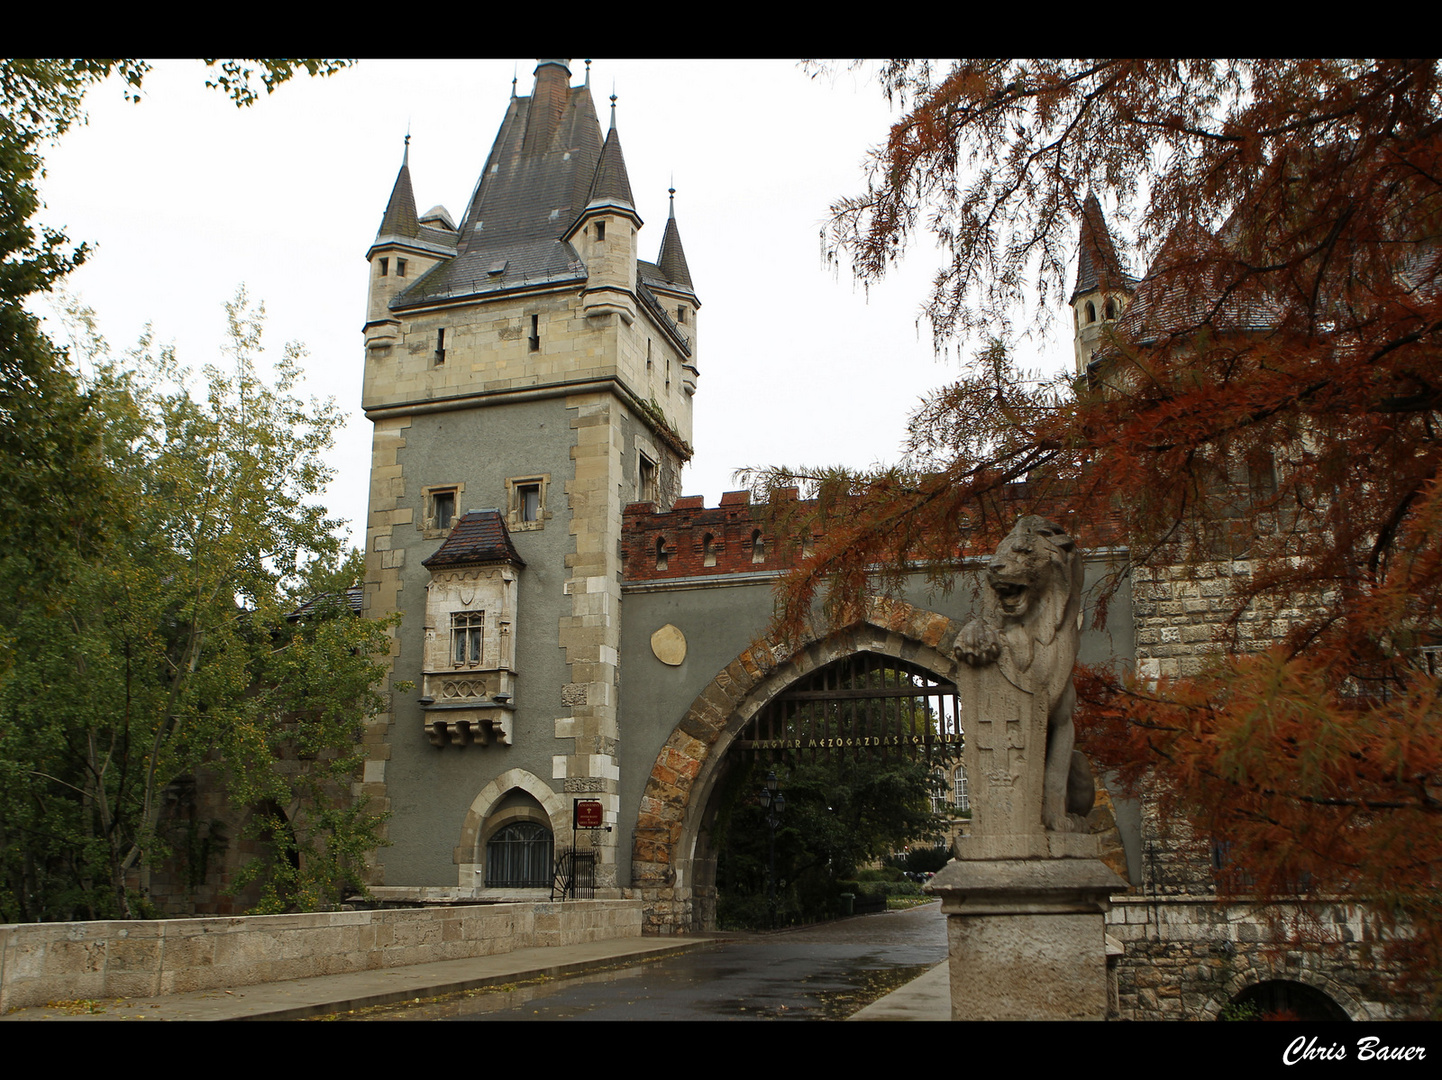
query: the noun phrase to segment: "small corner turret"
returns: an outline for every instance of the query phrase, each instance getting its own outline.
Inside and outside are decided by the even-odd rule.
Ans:
[[[390,302],[406,290],[436,264],[456,254],[456,230],[445,208],[437,205],[422,219],[418,218],[408,162],[410,135],[406,134],[402,162],[375,239],[366,256],[370,267],[367,314],[364,330],[367,350],[388,350],[398,339],[400,324],[390,311]]]
[[[1089,193],[1084,203],[1080,227],[1077,279],[1070,301],[1074,314],[1075,346],[1078,375],[1088,375],[1095,355],[1105,343],[1105,333],[1121,315],[1134,290],[1134,282],[1123,270],[1099,202],[1094,193]]]
[[[583,300],[583,310],[587,317],[618,314],[628,326],[636,319],[637,235],[643,223],[636,209],[616,125],[616,96],[612,93],[610,127],[599,155],[585,205],[564,237],[576,248],[586,265],[588,278]]]
[[[646,282],[666,310],[666,314],[674,319],[675,328],[690,349],[683,363],[683,386],[687,394],[694,395],[699,371],[697,352],[697,312],[701,304],[695,293],[675,217],[675,186],[668,188],[669,214],[656,264],[657,276]]]

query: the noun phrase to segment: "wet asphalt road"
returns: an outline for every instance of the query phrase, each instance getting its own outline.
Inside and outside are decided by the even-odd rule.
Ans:
[[[841,1019],[942,961],[946,955],[945,920],[937,901],[915,909],[854,918],[804,929],[766,934],[730,934],[714,948],[571,978],[551,979],[406,1004],[363,1009],[337,1018],[376,1020],[600,1020]]]

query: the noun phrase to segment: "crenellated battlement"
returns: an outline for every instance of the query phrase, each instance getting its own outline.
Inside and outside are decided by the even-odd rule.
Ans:
[[[623,512],[623,574],[626,581],[650,581],[792,569],[812,537],[774,535],[766,506],[752,503],[750,491],[725,492],[718,506],[706,509],[703,496],[685,496],[676,500],[670,511],[660,512],[652,502],[630,503]],[[774,498],[797,500],[797,488],[779,490]]]
[[[631,503],[624,508],[622,525],[623,575],[626,582],[659,581],[794,569],[819,533],[806,536],[773,533],[775,518],[767,504],[753,504],[749,490],[724,493],[717,507],[705,508],[703,496],[685,496],[676,500],[670,511],[658,511],[652,502]],[[1003,503],[1026,504],[1029,510],[1051,518],[1073,532],[1084,547],[1104,547],[1119,543],[1120,532],[1115,520],[1104,520],[1089,527],[1077,521],[1062,499],[1047,499],[1039,509],[1028,502],[1032,494],[1027,483],[1014,483],[1000,492]],[[800,501],[797,488],[783,488],[774,493],[775,501],[796,500],[796,514],[783,515],[799,526],[810,503]]]

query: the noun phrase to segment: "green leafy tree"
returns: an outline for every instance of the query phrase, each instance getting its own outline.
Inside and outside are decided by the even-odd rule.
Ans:
[[[918,841],[931,841],[940,830],[929,799],[935,784],[932,768],[924,761],[839,756],[791,763],[789,767],[758,760],[739,766],[728,776],[715,824],[718,859],[717,881],[723,921],[764,926],[769,844],[767,813],[757,796],[772,768],[781,779],[786,802],[776,833],[776,868],[778,907],[783,921],[835,916],[839,882],[854,875],[859,868]]]
[[[235,806],[299,807],[295,826],[282,834],[294,849],[266,869],[268,906],[314,906],[357,884],[361,853],[376,845],[378,819],[351,795],[361,724],[380,704],[372,687],[384,671],[372,658],[386,650],[386,627],[321,604],[307,620],[288,619],[320,582],[339,585],[342,556],[334,522],[314,501],[331,474],[322,458],[341,419],[333,401],[305,401],[296,394],[302,350],[288,346],[267,382],[258,369],[263,311],[249,307],[243,292],[227,308],[231,330],[225,365],[205,368],[202,397],[187,391],[188,373],[148,339],[120,362],[112,361],[85,312],[76,312],[77,344],[94,376],[84,392],[100,432],[93,450],[106,481],[107,529],[92,556],[73,555],[67,571],[6,602],[11,667],[0,687],[0,765],[7,916],[24,919],[137,915],[126,878],[166,852],[156,833],[170,781],[204,767],[219,776]]]
[[[0,766],[4,771],[0,842],[5,871],[4,918],[70,917],[75,912],[129,910],[121,878],[150,852],[157,799],[173,768],[192,758],[205,730],[188,717],[224,712],[234,701],[204,701],[204,692],[236,693],[243,666],[223,647],[246,639],[260,656],[259,626],[273,622],[282,584],[294,580],[281,551],[246,557],[255,582],[271,587],[225,593],[221,564],[232,555],[213,526],[229,507],[219,495],[227,483],[253,480],[275,463],[259,434],[243,449],[255,465],[234,475],[197,472],[201,462],[231,462],[200,405],[156,389],[171,373],[165,356],[125,365],[100,364],[87,385],[24,305],[49,290],[89,253],[57,229],[35,225],[45,144],[84,119],[84,95],[113,75],[136,103],[150,64],[134,59],[6,59],[0,60],[0,555]],[[245,107],[300,72],[328,76],[348,63],[329,60],[207,60],[207,83]],[[159,496],[168,484],[179,499],[204,488],[211,502],[186,506],[199,524],[187,535]],[[248,375],[239,360],[227,391],[244,400]],[[222,600],[235,608],[229,629],[208,622]],[[334,542],[312,551],[297,537],[297,547],[322,563],[334,557]],[[296,476],[293,493],[319,483],[313,465]],[[173,561],[188,552],[210,562],[177,568]],[[83,719],[102,700],[120,713]],[[254,431],[265,418],[250,413]]]
[[[47,292],[89,254],[85,244],[72,245],[61,229],[35,226],[33,219],[41,204],[38,184],[44,174],[42,148],[84,119],[83,103],[86,93],[114,75],[126,96],[137,103],[150,64],[138,59],[42,59],[0,58],[0,522],[7,541],[0,568],[7,589],[23,589],[45,574],[63,573],[71,552],[84,559],[110,520],[94,447],[100,431],[91,398],[25,306],[29,299]],[[349,64],[341,60],[211,60],[205,61],[208,85],[228,95],[239,106],[249,105],[299,73],[328,76]]]

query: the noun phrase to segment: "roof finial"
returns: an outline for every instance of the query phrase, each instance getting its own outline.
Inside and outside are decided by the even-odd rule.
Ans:
[[[515,99],[517,95],[517,83],[518,63],[513,63],[512,99]]]
[[[408,150],[411,137],[409,127],[409,120],[408,118],[407,130],[404,138],[403,167],[408,166]]]
[[[590,83],[590,67],[592,62],[589,58],[583,61],[586,65],[585,76],[585,87],[589,89]]]
[[[616,107],[617,97],[615,90],[614,77],[612,92],[610,96],[611,108],[611,117],[610,124],[612,129],[615,129],[616,119]]]
[[[674,173],[672,175],[668,191],[670,200],[670,212],[669,217],[674,220],[674,197],[675,193],[674,180]]]

